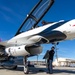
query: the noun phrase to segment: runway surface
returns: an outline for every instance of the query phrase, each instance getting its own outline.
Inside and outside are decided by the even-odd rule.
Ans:
[[[37,66],[39,67],[35,66],[37,67],[31,67],[30,70],[29,74],[24,74],[23,71],[23,67],[19,66],[16,70],[11,70],[5,69],[1,67],[0,68],[0,75],[51,75],[46,72],[48,71],[47,70],[46,67],[42,66]],[[52,75],[75,75],[75,68],[73,67],[55,67],[53,70],[53,74]]]

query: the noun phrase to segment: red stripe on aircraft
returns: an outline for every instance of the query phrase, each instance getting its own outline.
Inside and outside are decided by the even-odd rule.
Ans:
[[[74,24],[73,26],[75,26]]]

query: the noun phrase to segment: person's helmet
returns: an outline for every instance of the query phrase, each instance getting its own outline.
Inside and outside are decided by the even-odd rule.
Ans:
[[[51,49],[55,49],[54,45],[53,47],[52,45]]]

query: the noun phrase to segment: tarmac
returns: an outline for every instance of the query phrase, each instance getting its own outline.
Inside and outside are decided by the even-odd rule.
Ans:
[[[23,66],[17,66],[19,67],[15,70],[4,69],[3,67],[0,67],[0,75],[75,75],[75,67],[54,67],[53,70],[53,74],[49,74],[46,72],[48,72],[46,67],[44,66],[40,66],[32,67],[28,68],[31,70],[29,70],[29,74],[24,74],[23,71]]]

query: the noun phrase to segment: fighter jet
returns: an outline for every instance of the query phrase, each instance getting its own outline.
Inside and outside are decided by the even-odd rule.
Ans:
[[[29,72],[27,62],[27,58],[33,56],[40,54],[42,51],[43,50],[41,44],[48,44],[62,41],[66,40],[70,40],[75,38],[75,19],[70,20],[66,21],[62,20],[57,22],[44,22],[44,24],[43,25],[38,27],[38,24],[40,21],[45,15],[51,7],[53,5],[54,1],[55,0],[40,0],[31,11],[29,14],[28,13],[26,18],[18,30],[14,37],[9,40],[4,42],[0,42],[0,47],[1,51],[3,50],[4,51],[2,55],[2,52],[0,54],[0,56],[9,57],[23,56],[24,58],[23,57],[24,69],[24,73],[28,73]]]

